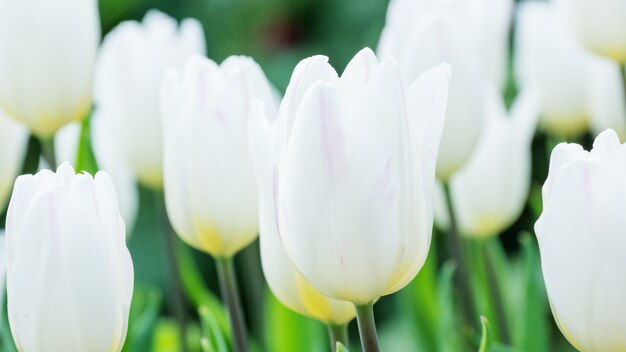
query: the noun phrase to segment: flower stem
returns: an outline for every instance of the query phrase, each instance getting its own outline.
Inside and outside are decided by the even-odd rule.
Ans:
[[[54,171],[58,165],[57,164],[54,145],[54,136],[47,138],[39,138],[40,147],[42,156],[51,169]]]
[[[443,184],[446,203],[449,215],[449,225],[447,237],[447,242],[448,250],[453,259],[456,263],[457,267],[455,278],[456,287],[459,289],[461,296],[461,304],[464,314],[466,323],[470,326],[474,325],[476,316],[473,304],[473,296],[469,282],[468,263],[465,257],[462,240],[459,234],[457,220],[453,205],[451,191],[449,184],[450,183],[446,182]]]
[[[373,302],[362,305],[355,305],[357,319],[360,337],[362,348],[364,352],[378,352],[380,351],[376,329],[373,308]]]
[[[240,300],[236,278],[233,257],[226,258],[216,258],[216,261],[222,298],[227,306],[229,314],[233,340],[233,348],[235,352],[244,352],[248,351],[247,338],[242,306]]]
[[[483,243],[483,257],[485,264],[485,268],[491,299],[493,300],[494,308],[497,320],[499,334],[500,336],[500,341],[505,344],[511,343],[508,328],[508,323],[501,289],[496,272],[495,265],[488,243]]]
[[[347,324],[327,324],[327,328],[330,340],[331,347],[331,351],[336,352],[337,342],[339,342],[345,346],[348,346],[348,341]]]

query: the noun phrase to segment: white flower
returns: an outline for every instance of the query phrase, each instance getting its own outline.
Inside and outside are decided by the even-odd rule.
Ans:
[[[184,19],[178,28],[175,20],[162,13],[153,10],[147,13],[142,23],[131,21],[124,22],[111,31],[105,38],[97,61],[95,96],[99,117],[103,119],[102,124],[110,132],[102,143],[110,146],[115,145],[120,151],[120,155],[133,171],[141,184],[156,188],[162,188],[162,132],[160,105],[160,85],[165,71],[169,68],[182,68],[187,59],[196,54],[203,54],[205,50],[202,27],[198,21],[191,19]]]
[[[25,0],[0,0],[0,73],[0,104],[11,117],[27,125],[36,136],[47,138],[51,136],[61,127],[70,122],[84,118],[91,108],[94,67],[96,52],[100,38],[100,29],[97,0],[51,0],[47,1]]]
[[[616,133],[608,129],[597,137],[590,152],[584,151],[580,145],[562,143],[553,149],[548,177],[543,187],[543,211],[535,226],[540,249],[543,274],[553,314],[561,331],[578,350],[590,352],[621,352],[626,344],[626,306],[623,301],[626,294],[626,280],[623,269],[626,265],[624,250],[626,243],[626,220],[623,203],[626,198],[626,145],[621,145]]]
[[[281,107],[278,120],[278,144],[281,154],[274,176],[278,228],[286,253],[300,273],[317,289],[330,298],[364,304],[400,289],[413,279],[424,263],[430,244],[432,225],[432,201],[438,145],[443,125],[450,71],[446,65],[428,71],[407,88],[403,85],[394,60],[379,62],[372,50],[364,49],[353,58],[340,78],[323,57],[313,57],[301,64],[289,85],[286,100]]]
[[[17,180],[8,210],[6,232],[8,256],[7,292],[9,321],[14,340],[19,351],[121,351],[126,335],[129,311],[133,289],[133,267],[131,258],[125,244],[125,227],[119,212],[113,183],[105,173],[99,172],[94,178],[87,174],[75,175],[73,168],[65,163],[54,173],[46,169],[34,175],[20,176]]]

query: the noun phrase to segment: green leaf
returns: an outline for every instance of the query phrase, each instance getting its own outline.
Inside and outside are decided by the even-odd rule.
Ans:
[[[151,287],[136,286],[134,290],[130,312],[128,333],[124,347],[122,352],[139,352],[148,350],[152,339],[152,334],[158,318],[160,306],[162,301],[162,297],[159,290]]]
[[[426,262],[414,280],[404,289],[399,292],[397,296],[399,309],[399,313],[405,316],[403,318],[409,321],[414,331],[413,335],[416,341],[419,346],[419,350],[432,351],[436,350],[437,333],[437,329],[439,318],[438,311],[437,282],[437,259],[436,254],[435,241],[433,241]]]
[[[199,309],[199,313],[202,326],[202,338],[201,343],[204,351],[219,352],[228,352],[230,349],[229,344],[220,327],[213,313],[205,306],[201,306]]]
[[[482,328],[482,336],[480,345],[479,350],[479,352],[490,352],[492,351],[491,332],[491,328],[489,322],[487,318],[483,316],[480,317]]]
[[[154,333],[153,352],[174,352],[183,351],[182,346],[183,340],[181,336],[179,327],[176,321],[169,319],[163,318],[158,321]]]
[[[78,145],[76,165],[76,170],[85,171],[89,172],[90,174],[94,175],[99,169],[93,150],[91,139],[91,133],[90,129],[91,123],[91,117],[87,117],[82,121],[81,126],[79,141]]]
[[[530,235],[526,234],[521,239],[522,248],[521,253],[521,273],[520,278],[516,292],[520,292],[515,305],[516,310],[514,324],[514,336],[513,334],[514,345],[523,351],[533,351],[541,352],[550,350],[549,345],[550,323],[548,319],[550,315],[548,302],[541,270],[539,253],[536,241]]]
[[[340,342],[338,340],[336,343],[336,352],[349,352],[349,349]]]
[[[281,304],[268,289],[265,295],[265,331],[266,351],[279,352],[308,351],[327,351],[329,344],[329,339],[326,335],[325,328],[321,323],[292,311]]]
[[[437,339],[438,351],[452,352],[457,351],[465,351],[462,337],[463,331],[457,318],[459,317],[458,310],[455,306],[453,286],[453,277],[456,267],[453,263],[448,261],[442,267],[439,276],[437,286],[439,301],[439,312],[440,316],[437,334]]]

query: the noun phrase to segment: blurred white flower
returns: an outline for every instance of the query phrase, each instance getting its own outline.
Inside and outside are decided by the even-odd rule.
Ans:
[[[592,131],[596,135],[605,130],[610,128],[616,131],[622,141],[626,141],[626,94],[623,80],[620,70],[625,69],[613,61],[602,57],[594,59],[590,70],[589,97],[590,122]]]
[[[27,150],[29,137],[27,128],[7,117],[0,107],[0,214],[4,210],[12,189],[15,179],[21,171]]]
[[[514,104],[509,117],[501,97],[495,90],[489,95],[487,107],[486,122],[482,136],[468,163],[450,179],[450,187],[452,202],[457,218],[460,233],[465,236],[482,238],[499,234],[514,222],[520,215],[527,201],[531,180],[531,144],[538,117],[538,96],[532,92],[521,92]],[[444,227],[448,226],[449,216],[442,187],[438,187],[435,200],[435,220]]]
[[[46,138],[51,136],[66,123],[84,118],[91,108],[95,57],[100,38],[100,27],[97,0],[51,0],[47,1],[27,0],[0,0],[0,73],[0,104],[11,117],[25,124],[37,136]]]
[[[478,53],[478,39],[472,33],[468,19],[453,11],[442,11],[436,5],[425,6],[423,2],[407,0],[392,1],[388,10],[386,24],[379,43],[378,53],[381,58],[392,57],[397,59],[401,76],[405,84],[410,84],[422,73],[441,62],[448,62],[452,67],[454,76],[451,82],[444,130],[437,162],[437,176],[445,181],[466,162],[479,138],[484,114],[483,103],[487,85],[487,77],[483,72],[483,59]],[[432,7],[437,10],[424,10]]]
[[[556,6],[565,17],[573,32],[584,45],[591,50],[597,53],[622,63],[626,63],[626,0],[555,0]]]
[[[117,192],[121,214],[126,223],[127,235],[130,235],[134,226],[138,211],[139,205],[139,194],[136,180],[132,172],[119,156],[115,145],[110,145],[106,143],[109,134],[97,111],[92,115],[91,128],[91,136],[92,146],[99,169],[105,171],[109,174],[115,185]],[[76,164],[79,142],[81,135],[81,125],[78,123],[72,123],[59,130],[55,137],[55,150],[56,158],[60,164],[66,161],[72,164]]]
[[[312,286],[331,298],[365,304],[401,289],[415,277],[426,259],[431,239],[435,166],[440,135],[443,127],[450,70],[446,64],[429,70],[408,87],[401,82],[394,59],[379,63],[372,50],[364,49],[351,60],[340,78],[324,57],[315,57],[300,65],[291,82],[277,121],[277,140],[280,156],[274,175],[274,193],[279,233],[286,252],[294,265]]]
[[[66,163],[59,167],[56,174],[46,169],[34,175],[18,177],[8,211],[6,232],[8,256],[7,293],[9,322],[14,340],[19,351],[121,351],[126,336],[133,286],[133,267],[131,258],[125,244],[125,230],[124,223],[119,213],[115,189],[107,174],[100,172],[94,178],[88,174],[75,175],[73,168]]]
[[[626,145],[621,145],[616,133],[608,129],[597,137],[590,152],[584,151],[580,145],[563,143],[556,146],[552,152],[548,177],[543,187],[543,211],[535,226],[541,257],[542,270],[553,315],[561,331],[577,350],[591,352],[621,352],[626,344],[626,306],[623,301],[626,294],[626,279],[623,273],[626,262],[624,251],[626,244],[626,220],[623,203],[626,198]]]
[[[218,257],[230,257],[253,241],[258,233],[258,210],[256,185],[248,146],[247,129],[251,101],[255,98],[262,100],[271,115],[275,109],[274,93],[262,70],[250,57],[231,56],[219,66],[211,60],[199,56],[191,58],[182,74],[175,70],[168,71],[162,83],[162,109],[164,124],[164,188],[168,214],[174,228],[180,237],[192,246]]]
[[[589,54],[575,39],[562,19],[550,3],[537,1],[524,1],[518,7],[518,21],[516,36],[516,75],[520,89],[537,89],[540,95],[541,113],[540,126],[549,133],[560,135],[577,135],[586,131],[589,126],[588,91],[589,73],[591,58]]]
[[[106,36],[99,54],[96,71],[95,101],[99,116],[103,121],[99,122],[109,133],[103,143],[119,148],[120,156],[133,171],[140,183],[153,188],[162,188],[162,129],[160,107],[160,85],[165,71],[170,67],[182,68],[187,59],[195,54],[205,53],[203,30],[199,22],[193,19],[184,19],[178,28],[175,20],[160,12],[152,10],[146,14],[143,22],[128,21],[120,24]]]
[[[276,223],[276,219],[274,199],[274,180],[273,173],[277,162],[276,127],[274,116],[267,116],[263,102],[257,100],[252,104],[249,126],[250,150],[257,179],[257,186],[259,198],[259,220],[261,261],[264,274],[270,288],[278,300],[290,309],[328,324],[345,324],[354,318],[355,312],[353,304],[343,301],[333,300],[323,295],[307,282],[293,265],[286,254],[280,239]],[[282,114],[287,114],[297,99],[300,92],[306,91],[315,81],[314,73],[318,70],[332,70],[323,57],[312,57],[299,63],[295,69],[292,78],[292,82],[301,82],[296,86],[290,85],[283,103]],[[335,71],[327,71],[331,74]]]

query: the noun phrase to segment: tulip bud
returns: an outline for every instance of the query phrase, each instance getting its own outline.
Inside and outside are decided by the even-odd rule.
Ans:
[[[526,203],[531,180],[531,144],[538,116],[538,96],[532,92],[522,92],[513,105],[511,116],[508,117],[500,94],[494,90],[488,95],[486,121],[482,136],[468,163],[450,179],[451,196],[460,232],[463,235],[482,238],[499,234],[514,222],[520,215]],[[435,219],[444,227],[448,226],[448,216],[443,191],[440,187],[436,195]]]
[[[10,119],[0,110],[0,214],[4,209],[14,183],[15,179],[20,172],[22,168],[28,144],[28,129]]]
[[[297,269],[314,287],[330,298],[365,304],[400,289],[413,279],[424,263],[430,244],[432,225],[432,200],[438,144],[443,126],[450,71],[446,64],[425,73],[407,88],[402,84],[394,59],[379,63],[372,50],[364,49],[353,58],[340,78],[326,62],[297,69],[306,71],[290,82],[287,95],[294,94],[281,108],[277,124],[280,156],[274,176],[274,192],[279,233],[286,253]]]
[[[73,168],[64,162],[55,173],[45,169],[35,175],[24,175],[17,179],[7,215],[7,239],[8,259],[7,291],[9,322],[14,340],[19,351],[121,351],[126,335],[133,285],[133,264],[125,243],[125,227],[119,212],[113,184],[107,174],[100,172],[93,178],[88,174],[75,175]]]
[[[405,84],[410,84],[423,72],[441,62],[449,62],[453,69],[454,76],[451,82],[444,129],[437,164],[437,177],[445,181],[465,163],[478,140],[484,115],[483,99],[486,86],[486,79],[482,69],[482,58],[476,54],[476,41],[469,29],[468,20],[455,13],[447,13],[443,11],[432,11],[422,12],[423,6],[417,1],[392,1],[388,11],[386,24],[381,36],[378,51],[380,57],[392,56],[398,60],[399,70]]]
[[[622,270],[626,264],[624,252],[626,221],[623,204],[626,194],[626,183],[623,178],[626,173],[626,145],[621,145],[615,131],[607,130],[597,137],[590,152],[584,151],[580,145],[563,143],[556,146],[552,152],[548,177],[543,187],[543,212],[534,226],[539,244],[544,279],[553,314],[561,331],[573,346],[582,351],[621,351],[626,344],[626,314],[624,303],[626,292],[626,282]]]
[[[0,73],[0,104],[9,115],[29,127],[34,134],[40,137],[50,137],[61,127],[70,122],[84,118],[91,108],[94,62],[100,38],[100,29],[97,0],[56,0],[44,1],[24,0],[20,1],[0,0]]]
[[[106,129],[107,125],[103,123],[103,119],[99,117],[98,110],[95,110],[91,122],[91,140],[93,150],[99,169],[108,173],[115,185],[120,207],[120,211],[125,222],[127,230],[127,235],[130,235],[136,220],[139,206],[139,192],[137,187],[136,180],[130,169],[119,156],[119,152],[115,145],[107,138],[110,134]],[[54,143],[56,159],[60,162],[76,163],[81,133],[81,125],[77,123],[72,123],[59,130],[55,137]]]
[[[249,133],[250,149],[256,174],[259,199],[259,217],[261,261],[264,274],[270,288],[279,301],[289,308],[299,313],[331,325],[343,325],[354,318],[355,312],[353,304],[347,302],[330,299],[323,295],[309,284],[296,269],[286,255],[277,230],[273,190],[273,173],[276,163],[276,124],[269,121],[265,113],[263,104],[256,99],[251,110]],[[317,67],[323,70],[328,67],[325,60],[320,57],[314,57],[301,61],[296,68],[291,81],[301,81],[299,88],[305,91],[314,82],[306,79],[306,75]],[[291,88],[285,98],[285,102],[295,99],[296,92]]]
[[[555,0],[555,3],[558,8],[565,16],[570,27],[581,42],[589,49],[601,55],[605,56],[622,63],[626,62],[626,0]]]
[[[548,2],[528,1],[520,4],[518,14],[518,28],[516,34],[516,75],[521,89],[538,89],[540,96],[541,114],[540,127],[550,133],[560,135],[577,135],[586,131],[589,125],[588,94],[588,81],[591,58],[570,33],[562,18]]]
[[[218,257],[231,257],[256,238],[258,231],[258,211],[256,187],[248,145],[247,134],[248,116],[252,99],[257,98],[263,101],[269,112],[273,114],[275,103],[272,89],[262,70],[251,58],[231,56],[219,66],[208,58],[196,57],[190,59],[183,73],[172,70],[167,72],[162,85],[162,109],[164,120],[164,185],[167,210],[174,229],[183,240],[195,247]]]
[[[121,156],[142,184],[157,189],[162,187],[163,160],[162,143],[162,129],[160,109],[160,84],[164,73],[169,67],[182,68],[188,57],[205,52],[203,31],[199,21],[192,19],[184,19],[178,29],[175,20],[155,10],[147,13],[142,23],[131,21],[124,22],[111,31],[105,38],[97,61],[95,99],[100,117],[105,120],[102,123],[109,132],[107,137],[109,145],[116,144]]]

